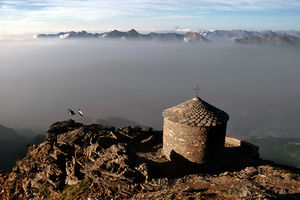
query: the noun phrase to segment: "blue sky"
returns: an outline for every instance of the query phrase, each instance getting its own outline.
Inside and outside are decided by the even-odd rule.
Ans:
[[[10,34],[31,33],[52,32],[74,30],[103,31],[115,29],[126,30],[134,28],[140,31],[147,31],[170,30],[177,26],[182,28],[199,29],[233,29],[264,30],[268,29],[275,30],[300,30],[300,0],[190,0],[96,0],[0,0],[0,34]]]

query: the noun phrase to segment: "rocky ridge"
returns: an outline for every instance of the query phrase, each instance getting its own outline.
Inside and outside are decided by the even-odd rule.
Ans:
[[[85,125],[69,120],[62,122],[58,122],[50,126],[45,141],[40,144],[28,147],[28,154],[16,163],[15,167],[8,173],[0,172],[0,199],[7,199],[133,199],[296,199],[300,197],[300,173],[299,169],[276,165],[272,162],[262,160],[258,158],[239,154],[232,155],[235,149],[228,147],[226,156],[227,163],[215,163],[210,166],[200,166],[185,162],[179,158],[168,161],[162,154],[162,132],[152,130],[152,128],[128,127],[117,129],[94,124],[90,125]]]
[[[142,34],[138,32],[134,29],[133,29],[126,32],[115,30],[109,32],[99,33],[89,33],[85,31],[77,32],[72,31],[68,32],[62,32],[55,34],[40,34],[36,36],[35,37],[35,38],[44,39],[51,39],[55,38],[64,39],[83,39],[81,38],[90,39],[112,39],[133,40],[140,40],[147,41],[151,40],[158,41],[186,41],[185,38],[191,38],[191,40],[186,40],[189,41],[208,42],[208,40],[203,36],[196,32],[189,32],[185,34],[173,33],[157,33],[153,32],[146,34]]]

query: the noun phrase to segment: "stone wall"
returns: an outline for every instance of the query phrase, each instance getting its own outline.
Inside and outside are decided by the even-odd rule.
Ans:
[[[195,163],[199,164],[203,164],[208,162],[212,162],[222,155],[224,149],[226,129],[226,124],[218,126],[212,127],[195,127],[177,123],[169,120],[166,117],[164,120],[163,145],[163,151],[166,157],[171,161],[171,153],[173,152],[183,157],[189,161]]]
[[[226,136],[225,140],[225,144],[229,147],[237,147],[241,146],[241,144],[242,140],[232,137],[228,136]]]
[[[248,157],[259,158],[259,147],[253,144],[247,142],[243,140],[238,139],[233,137],[227,136],[225,140],[225,146],[229,147],[233,147],[238,148],[242,155],[248,155]]]

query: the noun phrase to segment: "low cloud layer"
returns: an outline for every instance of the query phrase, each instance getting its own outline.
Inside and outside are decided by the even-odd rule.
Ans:
[[[85,114],[85,118],[74,117],[79,121],[95,121],[112,116],[119,117],[153,126],[159,130],[162,126],[162,118],[161,111],[191,98],[195,95],[193,88],[197,85],[201,86],[200,97],[214,105],[226,111],[231,117],[228,125],[230,134],[237,135],[277,135],[294,137],[298,134],[300,109],[298,105],[300,98],[298,91],[300,87],[299,50],[235,45],[205,45],[177,43],[133,42],[109,41],[34,41],[30,42],[1,42],[0,69],[1,73],[0,86],[1,97],[0,106],[0,123],[15,128],[45,128],[51,123],[69,118],[67,108],[76,110],[80,107]]]

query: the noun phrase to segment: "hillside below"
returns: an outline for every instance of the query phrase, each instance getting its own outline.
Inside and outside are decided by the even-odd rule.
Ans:
[[[278,165],[270,161],[261,160],[257,155],[249,155],[234,147],[227,146],[222,162],[217,161],[209,165],[197,165],[189,163],[178,155],[168,161],[162,153],[162,131],[152,131],[152,128],[128,127],[117,129],[96,124],[84,125],[70,120],[62,122],[57,122],[49,127],[45,141],[38,145],[29,146],[27,155],[16,163],[10,172],[0,172],[0,199],[129,199],[300,199],[300,169]]]
[[[281,164],[292,166],[299,168],[300,168],[300,139],[298,138],[289,138],[269,137],[271,136],[265,137],[253,137],[255,136],[248,138],[247,141],[251,142],[251,143],[259,146],[260,148],[260,152],[261,158],[271,160]]]
[[[0,169],[7,169],[11,168],[14,164],[16,159],[17,159],[24,156],[26,152],[26,144],[31,142],[28,139],[21,136],[17,133],[14,129],[6,127],[2,125],[0,125],[0,161],[1,159],[0,165]]]

